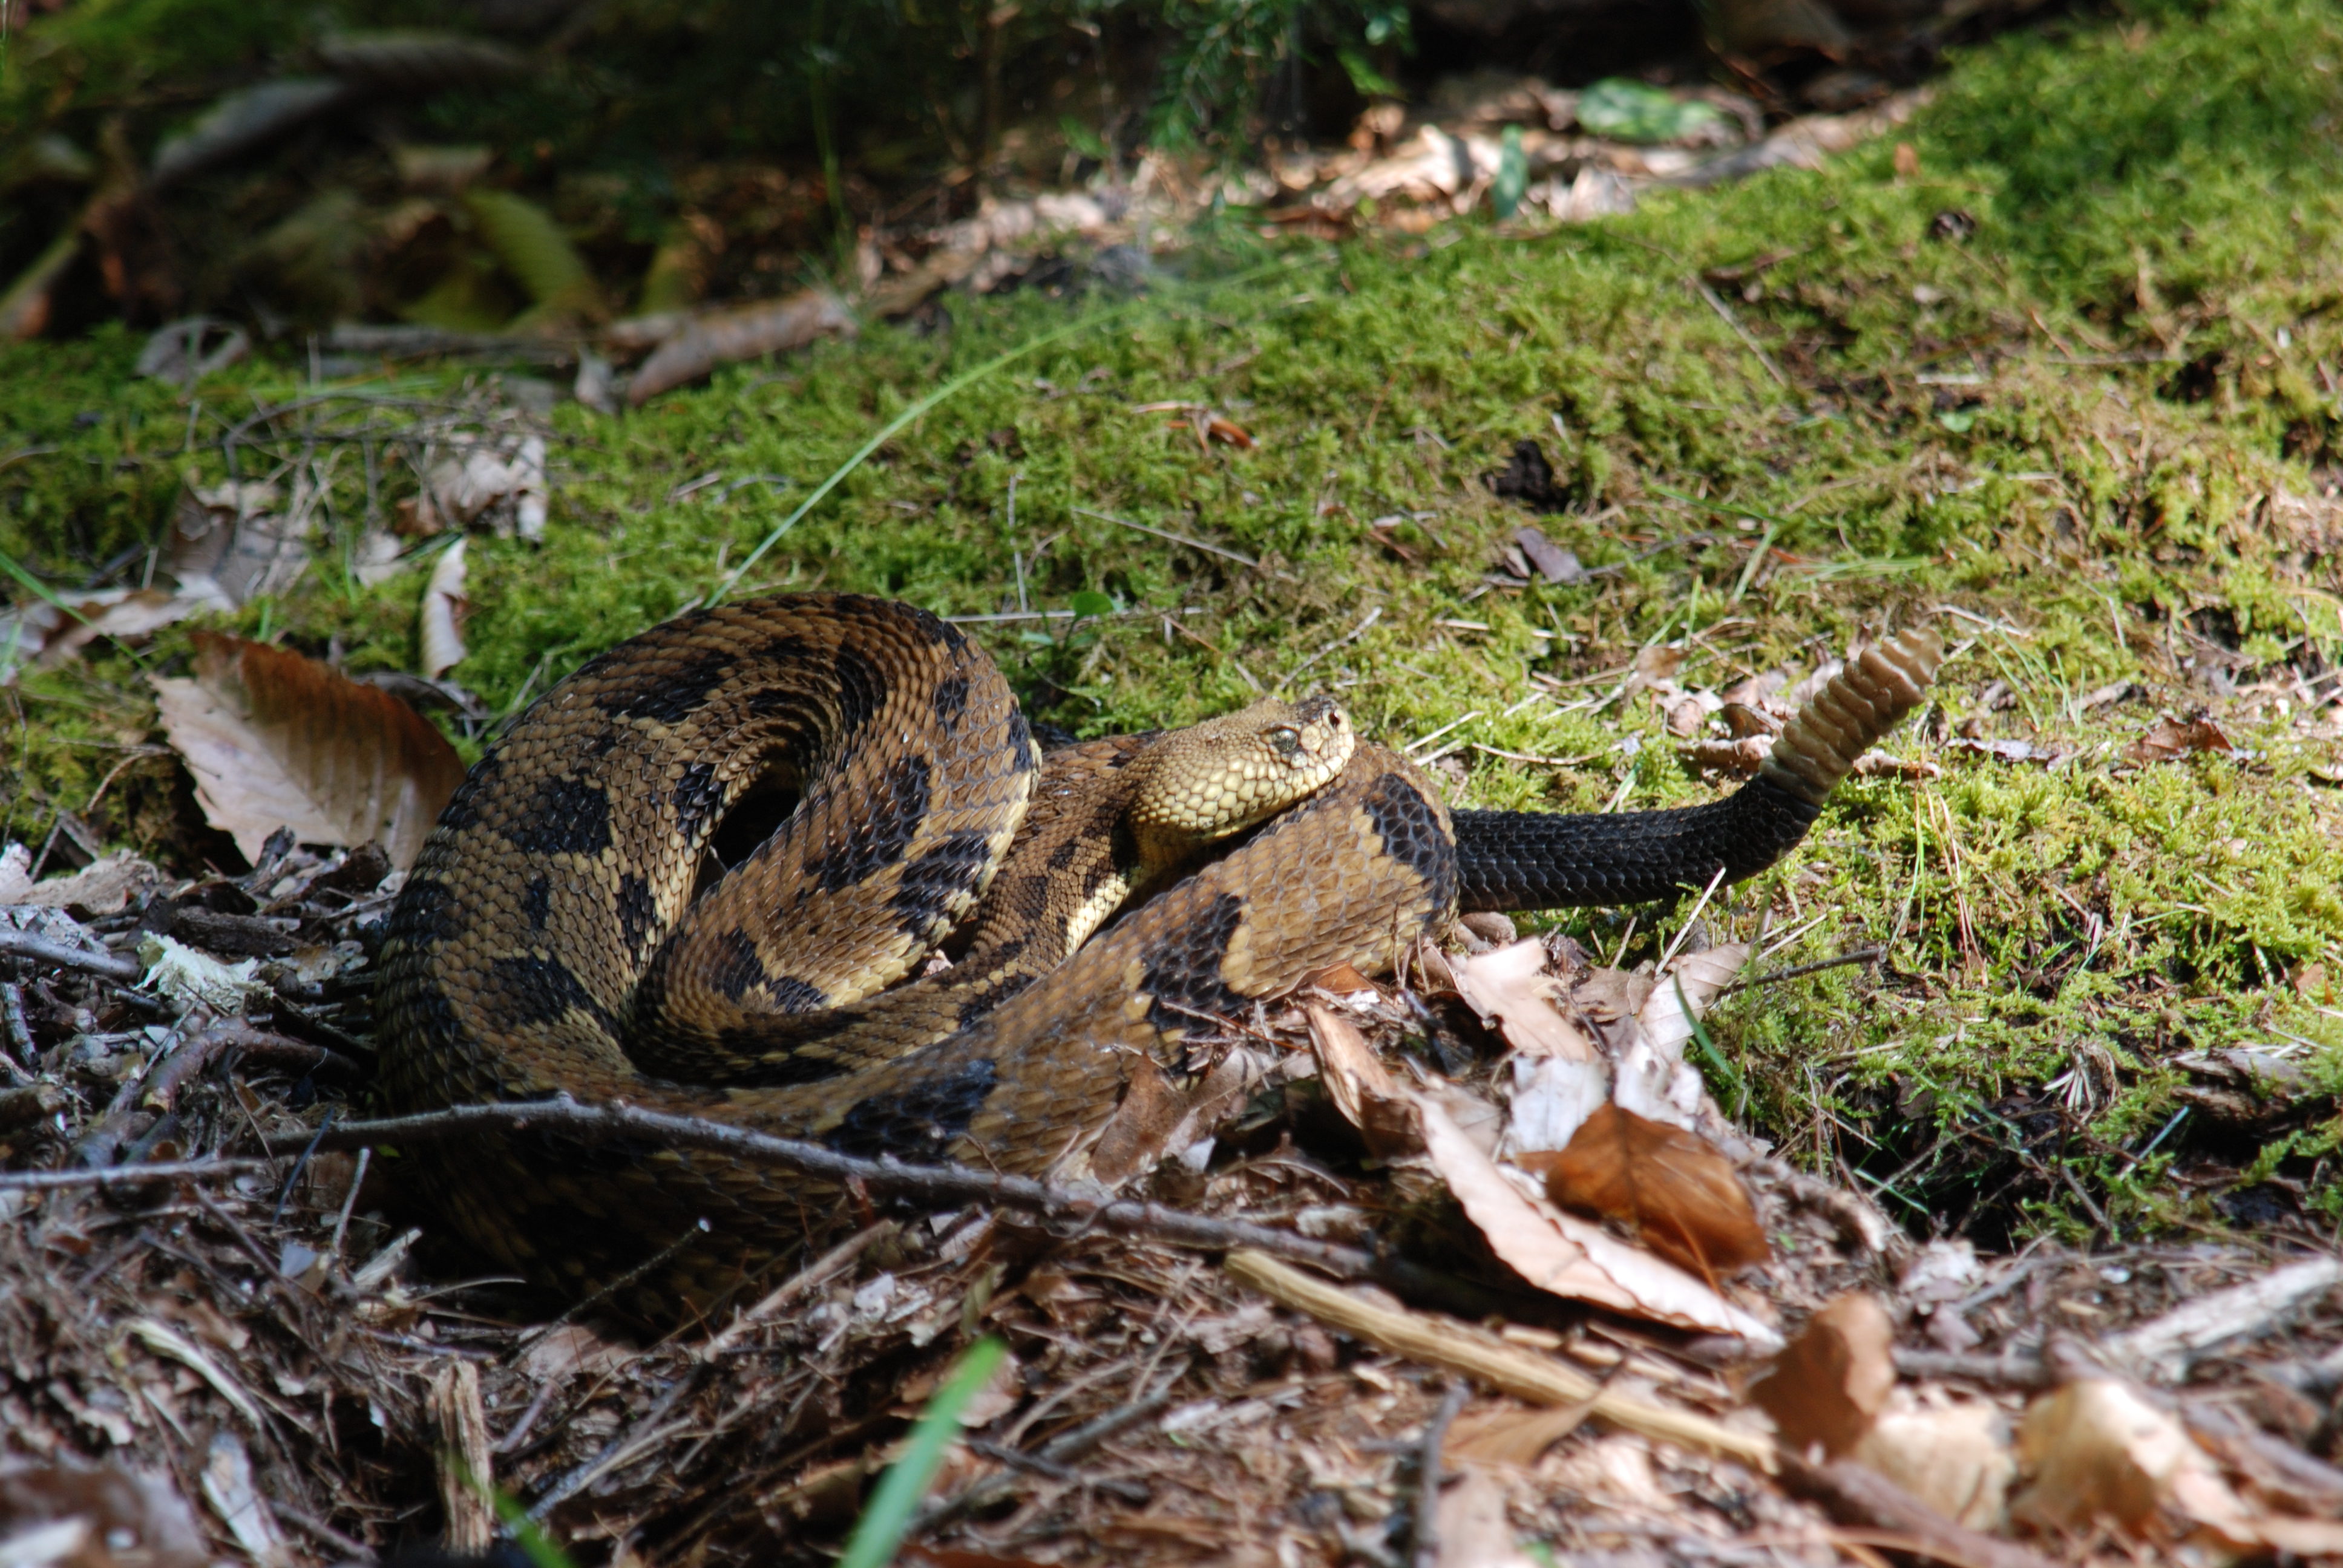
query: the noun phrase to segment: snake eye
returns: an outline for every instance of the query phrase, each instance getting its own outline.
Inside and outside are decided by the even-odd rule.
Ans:
[[[1282,758],[1291,758],[1299,750],[1301,742],[1300,733],[1295,728],[1281,726],[1268,731],[1269,742],[1274,751]]]

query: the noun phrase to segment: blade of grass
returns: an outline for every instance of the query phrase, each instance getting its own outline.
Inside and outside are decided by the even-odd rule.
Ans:
[[[915,1424],[902,1454],[888,1471],[873,1492],[840,1561],[839,1568],[884,1568],[892,1562],[915,1510],[931,1483],[950,1439],[957,1430],[959,1414],[995,1372],[1007,1351],[1002,1340],[988,1337],[966,1352]]]
[[[804,498],[708,596],[707,604],[719,603],[779,539],[802,519],[877,450],[899,432],[946,400],[1021,359],[1052,345],[1111,325],[1148,308],[1168,307],[1169,301],[1141,298],[1034,337],[953,377],[915,400],[869,438]],[[1222,279],[1216,287],[1239,285],[1293,266],[1293,261],[1281,260]]]

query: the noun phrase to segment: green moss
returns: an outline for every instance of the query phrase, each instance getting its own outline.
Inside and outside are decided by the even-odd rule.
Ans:
[[[1974,1207],[2005,1224],[2094,1224],[2061,1169],[2121,1228],[2198,1223],[2210,1200],[2164,1179],[2205,1118],[2149,1148],[2180,1106],[2177,1053],[2258,1042],[2295,1050],[2318,1083],[2343,1085],[2337,998],[2298,991],[2318,964],[2343,981],[2334,742],[2306,735],[2291,673],[2343,661],[2333,544],[2296,537],[2274,495],[2313,491],[2343,349],[2332,282],[2343,255],[2331,126],[2335,20],[2320,8],[2251,0],[2191,22],[2152,9],[2054,39],[2008,38],[1964,60],[1910,135],[1924,172],[1899,182],[1885,146],[1718,192],[1655,197],[1634,217],[1527,237],[1473,228],[1289,253],[1265,276],[1241,233],[1199,246],[1190,273],[1134,313],[1023,297],[954,301],[939,337],[882,327],[776,366],[739,367],[619,422],[561,408],[554,526],[542,546],[476,539],[464,685],[507,711],[595,652],[703,597],[854,449],[927,389],[1089,311],[1097,325],[979,382],[901,431],[776,544],[743,586],[855,588],[974,616],[1036,608],[1103,593],[1119,608],[1105,618],[978,626],[1037,716],[1088,734],[1186,721],[1294,681],[1339,691],[1367,734],[1401,743],[1440,730],[1460,802],[1548,810],[1665,805],[1716,793],[1682,766],[1647,695],[1603,703],[1640,647],[1682,640],[1687,686],[1714,687],[1780,664],[1802,673],[1861,633],[1929,618],[1963,642],[1944,672],[1939,729],[2033,742],[2048,764],[1898,742],[1942,765],[1937,779],[1852,785],[1795,859],[1725,900],[1725,930],[1814,922],[1775,962],[1883,947],[1885,969],[1844,968],[1736,995],[1713,1024],[1755,1097],[1749,1113],[1803,1159],[1847,1159],[1927,1214]],[[67,583],[155,537],[182,468],[219,477],[216,449],[180,450],[190,410],[123,375],[126,341],[0,351],[0,420],[49,454],[0,472],[5,548]],[[27,680],[6,830],[32,834],[94,793],[124,736],[146,737],[136,670],[109,658]],[[415,574],[362,590],[328,570],[266,614],[275,633],[369,668],[412,668]],[[1606,575],[1570,586],[1491,587],[1491,563],[1524,515],[1484,487],[1522,437],[1539,438],[1578,503],[1540,526]],[[2218,710],[2240,752],[2135,764],[2124,753],[2157,716],[2209,702],[2207,638],[2234,641],[2244,699]],[[1574,914],[1564,925],[1604,956],[1654,957],[1678,918],[1644,910]],[[142,762],[114,782],[96,815],[118,838],[156,832],[163,770]],[[2334,1129],[2299,1121],[2270,1142],[2273,1171],[2314,1171]],[[265,366],[205,385],[212,410],[297,389]],[[1160,402],[1209,403],[1255,442],[1203,446]],[[1956,207],[1980,218],[1971,239],[1936,237]],[[681,487],[709,472],[779,483]],[[2214,84],[2199,110],[2175,111],[2192,81]],[[149,656],[168,667],[186,646],[176,629]],[[1202,539],[1203,550],[1091,513]]]

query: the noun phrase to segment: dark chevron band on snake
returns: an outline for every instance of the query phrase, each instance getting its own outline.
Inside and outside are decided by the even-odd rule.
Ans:
[[[1865,650],[1785,728],[1759,776],[1719,801],[1685,809],[1591,816],[1455,812],[1407,758],[1351,739],[1323,701],[1251,719],[1288,762],[1340,765],[1331,782],[1071,950],[1118,896],[1172,873],[1136,869],[1122,800],[1151,746],[1212,757],[1201,740],[1112,739],[1042,757],[991,659],[948,624],[913,607],[847,595],[773,596],[686,615],[608,650],[542,698],[470,773],[420,854],[388,921],[378,1002],[385,1091],[397,1111],[568,1096],[725,1121],[853,1152],[1111,1182],[1125,1174],[1127,1131],[1114,1114],[1132,1082],[1183,1075],[1191,1044],[1337,963],[1373,973],[1460,912],[1651,900],[1762,870],[1796,845],[1852,761],[1918,704],[1940,656],[1925,632]],[[416,1176],[458,1231],[503,1266],[573,1296],[624,1281],[609,1304],[653,1320],[717,1300],[836,1223],[842,1195],[789,1174],[696,1151],[578,1142],[528,1131],[409,1151]],[[983,903],[980,934],[961,967],[900,987]]]

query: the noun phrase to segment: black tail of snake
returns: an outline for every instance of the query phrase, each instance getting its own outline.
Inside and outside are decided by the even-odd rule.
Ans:
[[[1372,972],[1462,910],[1648,900],[1758,871],[1795,847],[1853,760],[1916,706],[1940,656],[1920,632],[1865,651],[1785,730],[1760,776],[1718,802],[1685,809],[1598,816],[1453,812],[1409,759],[1353,739],[1323,700],[1252,711],[1214,738],[1096,742],[1041,759],[1000,671],[956,629],[921,610],[870,598],[778,596],[690,613],[609,650],[539,699],[468,776],[422,851],[389,919],[378,1003],[386,1092],[397,1110],[569,1097],[712,1118],[859,1153],[1035,1173],[1081,1172],[1141,1058],[1178,1073],[1186,1044],[1336,963]],[[596,1144],[528,1131],[412,1151],[419,1176],[458,1231],[504,1265],[574,1295],[660,1261],[612,1304],[653,1318],[717,1299],[830,1224],[838,1194],[786,1174],[696,1151]],[[960,965],[899,987],[973,912],[980,933]],[[1182,878],[1212,834],[1236,831],[1306,788],[1317,791]],[[1154,892],[1066,957],[1116,900]],[[1195,811],[1220,812],[1223,826],[1189,833]]]

